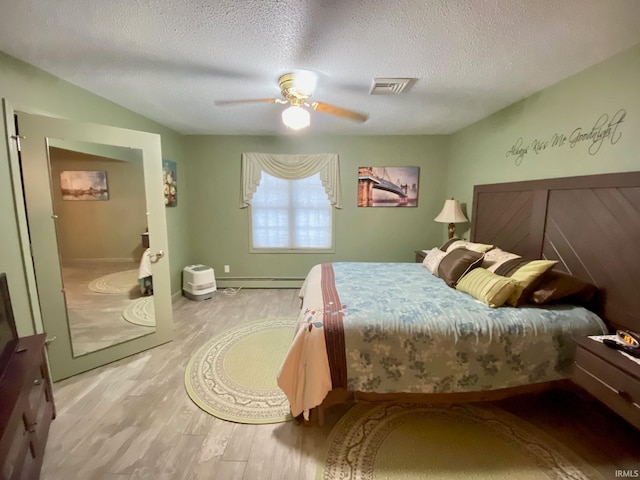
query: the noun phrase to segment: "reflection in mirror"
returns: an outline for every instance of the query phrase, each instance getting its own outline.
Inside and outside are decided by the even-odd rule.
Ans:
[[[49,139],[49,157],[54,211],[56,216],[56,231],[69,330],[74,357],[155,332],[151,267],[149,262],[143,163],[142,150],[83,142]]]

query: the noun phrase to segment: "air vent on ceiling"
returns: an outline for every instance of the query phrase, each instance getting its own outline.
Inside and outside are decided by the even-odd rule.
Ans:
[[[371,95],[392,95],[399,94],[406,90],[410,83],[416,79],[410,78],[374,78],[370,92]]]

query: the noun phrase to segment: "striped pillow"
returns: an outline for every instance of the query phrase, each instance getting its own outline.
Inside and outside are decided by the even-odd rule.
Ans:
[[[516,283],[514,280],[500,276],[483,268],[477,268],[472,270],[461,278],[455,288],[461,291],[469,294],[491,307],[496,308],[502,306],[513,293],[516,287]]]
[[[499,267],[506,262],[518,258],[522,258],[518,255],[510,252],[507,252],[499,248],[494,248],[486,253],[483,262],[482,267],[492,272],[496,273],[498,267]]]
[[[496,271],[496,273],[512,279],[516,281],[516,288],[507,302],[513,306],[519,306],[527,301],[532,289],[537,285],[537,281],[541,278],[544,273],[555,265],[558,261],[542,260],[536,260],[528,261],[525,259],[513,259],[502,264]]]

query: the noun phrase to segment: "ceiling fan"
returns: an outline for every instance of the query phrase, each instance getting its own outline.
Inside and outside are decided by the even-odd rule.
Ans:
[[[279,78],[278,83],[284,99],[276,98],[218,101],[214,104],[221,106],[226,105],[252,103],[268,103],[287,104],[291,105],[282,112],[282,119],[284,124],[291,129],[297,130],[310,126],[309,108],[316,111],[345,118],[362,123],[368,119],[368,115],[349,110],[323,102],[316,101],[309,103],[307,101],[312,94],[315,87],[317,78],[314,72],[302,70],[291,73],[286,73]]]

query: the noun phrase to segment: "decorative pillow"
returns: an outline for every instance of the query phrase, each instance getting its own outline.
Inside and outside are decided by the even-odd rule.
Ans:
[[[499,266],[507,261],[512,259],[521,258],[519,255],[509,252],[503,250],[499,248],[493,248],[486,253],[482,263],[482,267],[494,273]]]
[[[475,268],[460,279],[455,288],[461,291],[469,294],[491,307],[496,308],[502,306],[511,295],[516,287],[516,282],[512,279],[500,276],[483,268]]]
[[[443,244],[440,248],[441,251],[446,252],[447,252],[448,247],[453,243],[461,240],[460,238],[454,237],[453,237]]]
[[[553,267],[558,261],[540,260],[535,260],[531,261],[521,258],[517,258],[506,262],[496,269],[495,273],[516,280],[516,287],[514,291],[507,301],[508,305],[518,306],[526,302],[531,291],[537,284],[537,282],[547,270]]]
[[[438,267],[442,259],[446,256],[446,252],[441,251],[439,248],[434,248],[428,251],[422,263],[432,274],[437,275]]]
[[[494,273],[503,276],[509,277],[514,273],[520,268],[526,265],[532,261],[521,257],[516,257],[518,258],[513,258],[501,263],[499,266],[494,269]]]
[[[446,251],[450,252],[455,249],[461,248],[465,248],[469,250],[484,253],[494,248],[494,246],[492,245],[477,243],[470,242],[462,240],[457,240],[459,241],[452,242],[448,245]]]
[[[463,248],[459,248],[453,250],[445,255],[440,262],[437,275],[445,281],[449,286],[453,287],[463,275],[475,268],[480,266],[484,254],[472,251]]]
[[[564,300],[568,303],[577,303],[584,306],[590,306],[597,295],[598,291],[597,287],[574,276],[557,270],[549,270],[544,275],[541,281],[530,296],[530,300],[536,304],[542,304]]]

